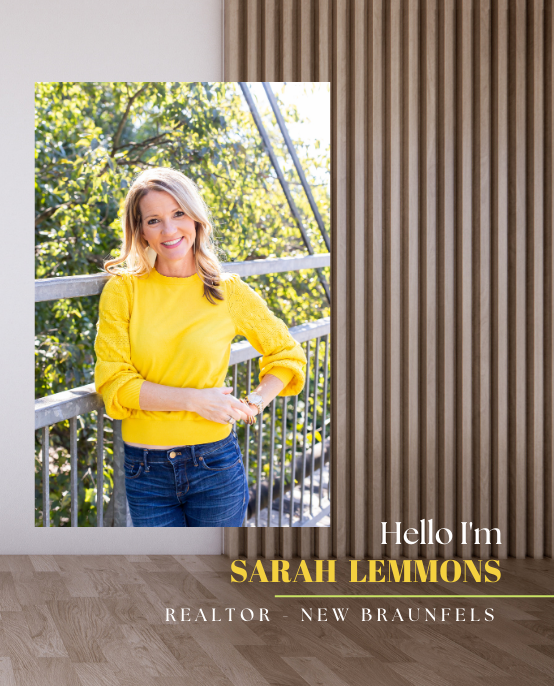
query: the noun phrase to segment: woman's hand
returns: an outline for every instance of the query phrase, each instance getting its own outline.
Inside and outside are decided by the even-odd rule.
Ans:
[[[211,421],[224,424],[229,423],[230,417],[236,421],[245,421],[250,417],[255,417],[258,413],[258,408],[252,405],[245,404],[233,396],[231,387],[219,387],[203,389],[170,387],[146,381],[141,384],[139,402],[141,411],[185,411],[194,412]],[[270,402],[283,387],[283,383],[276,377],[268,373],[255,392],[261,394],[264,400],[264,406]]]
[[[233,389],[230,387],[219,387],[221,388],[201,389],[196,390],[195,394],[193,411],[204,418],[214,422],[225,424],[229,423],[230,417],[236,421],[246,421],[247,417],[253,417],[258,413],[256,408],[242,403],[231,394]]]

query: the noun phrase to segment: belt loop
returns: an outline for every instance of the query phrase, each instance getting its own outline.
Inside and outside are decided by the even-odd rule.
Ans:
[[[148,453],[148,449],[144,449],[143,451],[144,463],[145,469],[145,473],[149,472],[150,471],[150,467],[148,463],[147,457]]]
[[[191,451],[191,455],[193,459],[194,466],[197,467],[198,465],[198,464],[195,453],[194,446],[190,446]]]

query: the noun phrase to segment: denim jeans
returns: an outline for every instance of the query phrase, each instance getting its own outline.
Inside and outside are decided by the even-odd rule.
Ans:
[[[179,446],[162,450],[149,450],[125,445],[125,460],[124,464],[127,498],[134,527],[233,527],[242,525],[248,503],[248,484],[236,435],[233,430],[227,438],[216,442],[190,446]]]

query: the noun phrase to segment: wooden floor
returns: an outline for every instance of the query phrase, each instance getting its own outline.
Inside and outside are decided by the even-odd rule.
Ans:
[[[510,560],[501,564],[502,580],[495,584],[349,584],[349,561],[338,561],[338,583],[230,583],[230,561],[223,557],[161,556],[0,556],[0,686],[257,686],[268,684],[287,686],[402,685],[430,686],[480,684],[511,686],[554,684],[554,600],[537,599],[425,599],[275,599],[275,593],[465,593],[554,594],[554,561]],[[190,608],[190,618],[196,618],[200,607],[208,619],[227,616],[226,607],[237,608],[233,621],[164,622],[168,606],[179,620],[181,608]],[[446,622],[408,621],[408,609],[426,608],[452,608]],[[301,608],[326,608],[329,622],[301,622]],[[258,617],[259,607],[268,608],[269,621],[242,622],[237,615],[244,608],[252,608]],[[454,622],[456,607],[464,607],[469,620],[471,607],[478,622]],[[334,620],[332,607],[349,607],[345,622]],[[374,620],[361,622],[361,607],[370,607]],[[484,622],[484,609],[494,607],[494,622]],[[375,621],[378,607],[386,609],[388,621]],[[405,621],[391,621],[396,607]]]

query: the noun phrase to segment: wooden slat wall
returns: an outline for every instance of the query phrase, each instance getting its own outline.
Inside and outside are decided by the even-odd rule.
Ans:
[[[554,10],[550,0],[225,0],[225,78],[229,81],[332,81],[332,422],[332,525],[330,529],[226,530],[226,554],[259,556],[451,557],[554,556],[554,161]],[[421,518],[456,532],[450,545],[381,545],[381,521],[419,528]],[[502,530],[502,544],[461,542],[460,521]]]

